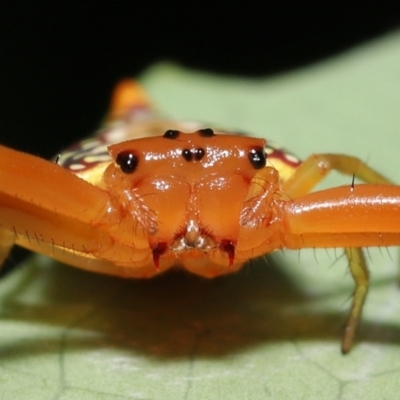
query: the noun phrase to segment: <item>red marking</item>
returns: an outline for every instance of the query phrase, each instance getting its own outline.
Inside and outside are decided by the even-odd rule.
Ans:
[[[219,249],[224,252],[227,253],[229,260],[229,266],[233,265],[234,261],[235,253],[235,243],[232,241],[227,239],[223,239],[225,240],[222,240],[219,246]]]
[[[269,148],[273,150],[271,153],[267,154],[267,159],[275,158],[293,167],[297,167],[301,164],[301,160],[300,160],[295,156],[292,154],[285,151],[275,149],[271,147]],[[290,159],[287,157],[290,157],[294,159]]]
[[[159,261],[161,256],[168,250],[168,246],[166,242],[158,242],[152,249],[153,259],[157,272],[159,269]]]

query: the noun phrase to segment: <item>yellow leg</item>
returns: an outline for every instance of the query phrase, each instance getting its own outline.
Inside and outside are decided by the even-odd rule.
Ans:
[[[349,261],[349,267],[355,283],[355,289],[352,301],[351,309],[346,322],[342,342],[342,353],[345,354],[350,350],[359,322],[361,315],[364,302],[367,294],[369,282],[369,274],[366,265],[364,254],[360,248],[345,248],[345,253]]]
[[[311,156],[302,163],[288,180],[282,183],[282,190],[292,198],[300,196],[309,193],[330,171],[335,170],[344,174],[356,177],[367,183],[378,184],[390,184],[392,182],[372,169],[358,158],[339,154],[316,154]]]

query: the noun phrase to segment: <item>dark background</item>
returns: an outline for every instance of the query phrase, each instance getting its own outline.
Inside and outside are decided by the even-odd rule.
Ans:
[[[264,1],[261,6],[251,2],[156,2],[135,0],[109,3],[82,0],[78,2],[6,1],[0,5],[1,88],[0,139],[1,143],[46,157],[50,157],[71,142],[92,131],[106,110],[109,93],[115,82],[122,77],[136,75],[156,61],[169,59],[194,68],[220,73],[254,76],[274,74],[319,60],[397,28],[400,22],[400,3],[384,1],[355,2],[321,1],[302,2],[288,1]]]

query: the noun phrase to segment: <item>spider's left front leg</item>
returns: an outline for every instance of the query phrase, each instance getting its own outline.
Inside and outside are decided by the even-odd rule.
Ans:
[[[108,192],[81,179],[58,165],[31,155],[0,146],[0,264],[4,261],[14,243],[68,263],[87,269],[99,270],[118,275],[124,274],[123,268],[112,270],[112,265],[117,264],[124,266],[129,263],[140,266],[143,259],[151,258],[151,251],[141,245],[141,237],[130,234],[130,230],[122,222],[123,211],[120,206]]]
[[[304,195],[310,192],[330,171],[335,170],[344,174],[356,177],[367,183],[376,184],[390,184],[391,182],[382,175],[372,169],[358,158],[339,154],[316,154],[311,156],[302,163],[288,180],[282,184],[282,191],[287,194],[290,198],[296,198]],[[350,350],[360,318],[368,289],[369,281],[369,275],[364,255],[361,248],[345,248],[345,254],[348,260],[350,270],[355,283],[355,289],[350,312],[345,325],[345,329],[342,341],[342,352],[346,353]]]

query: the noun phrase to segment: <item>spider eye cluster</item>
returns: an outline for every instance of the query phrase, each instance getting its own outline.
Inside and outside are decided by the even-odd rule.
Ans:
[[[226,168],[231,168],[235,169],[240,168],[247,169],[246,161],[246,157],[252,168],[256,170],[264,168],[266,164],[267,155],[263,146],[253,141],[258,139],[242,138],[238,141],[234,135],[215,135],[214,131],[209,128],[201,129],[194,133],[193,140],[190,134],[184,134],[177,130],[168,130],[163,134],[163,138],[172,141],[176,140],[176,143],[167,143],[155,137],[156,143],[149,143],[139,145],[139,150],[133,143],[131,149],[127,146],[123,148],[117,153],[115,161],[123,173],[127,174],[131,174],[138,170],[139,159],[144,161],[144,168],[151,170],[152,172],[164,172],[180,168],[185,170],[184,165],[176,161],[178,158],[190,163],[201,163],[204,168],[209,168],[212,166],[217,169]],[[198,136],[205,138],[219,137],[214,139],[204,141],[198,139]],[[143,158],[139,155],[143,153]],[[203,161],[207,158],[206,162]]]
[[[134,152],[127,150],[129,151],[123,151],[118,154],[116,160],[117,165],[119,165],[122,171],[123,172],[127,174],[133,173],[136,169],[138,164],[138,158],[134,153]]]
[[[186,161],[190,162],[191,161],[199,161],[203,158],[205,154],[205,150],[202,148],[196,148],[194,149],[183,149],[182,152],[182,156],[185,160]]]
[[[181,153],[184,160],[188,162],[195,161],[199,161],[205,156],[206,152],[204,148],[201,147],[193,149],[184,148]],[[168,130],[164,133],[163,137],[167,139],[178,139],[181,133],[177,130]],[[215,134],[213,130],[209,128],[205,128],[197,131],[199,136],[208,138],[214,136]]]

